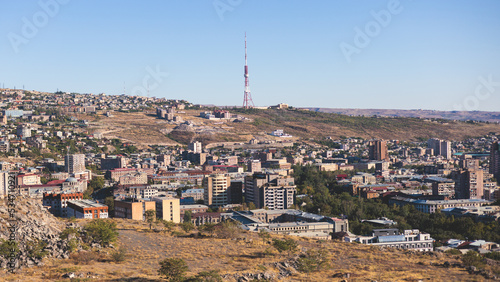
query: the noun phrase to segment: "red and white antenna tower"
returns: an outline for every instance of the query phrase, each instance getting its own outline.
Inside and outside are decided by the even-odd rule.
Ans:
[[[244,70],[245,84],[244,95],[243,108],[247,109],[249,108],[253,108],[254,106],[253,100],[252,100],[250,91],[249,86],[249,78],[247,60],[247,51],[246,36],[246,32],[245,35],[245,63]]]

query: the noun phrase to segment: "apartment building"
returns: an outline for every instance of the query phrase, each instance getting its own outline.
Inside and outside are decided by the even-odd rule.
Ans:
[[[162,219],[176,223],[181,223],[180,210],[180,201],[178,198],[166,197],[156,197],[152,199],[155,203],[156,207],[156,211],[157,217]]]
[[[75,154],[71,155],[66,155],[65,158],[65,171],[71,174],[84,172],[86,168],[85,167],[85,155],[83,154]]]
[[[49,212],[56,216],[64,217],[68,217],[67,202],[73,200],[83,200],[83,193],[44,193],[42,202],[44,206],[48,207]]]
[[[132,200],[125,200],[121,201],[117,200],[114,200],[114,216],[117,218],[125,218],[137,220],[144,220],[145,216],[145,210],[156,210],[156,201]]]
[[[205,205],[218,207],[226,205],[229,203],[228,196],[228,189],[230,185],[231,181],[230,177],[223,174],[213,174],[204,179],[204,203]]]

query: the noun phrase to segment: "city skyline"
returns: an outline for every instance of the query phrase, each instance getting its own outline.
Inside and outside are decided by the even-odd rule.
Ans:
[[[182,99],[198,104],[241,106],[243,99],[244,33],[248,38],[248,62],[253,100],[256,106],[266,106],[282,102],[299,107],[414,109],[499,111],[500,75],[498,68],[500,40],[494,36],[500,21],[496,14],[500,3],[493,1],[456,1],[452,3],[424,1],[361,1],[356,3],[319,1],[312,4],[304,1],[279,1],[263,2],[217,0],[199,2],[195,5],[178,1],[158,2],[111,1],[107,3],[47,0],[22,3],[3,1],[4,13],[0,19],[0,51],[5,55],[0,60],[4,67],[0,75],[0,84],[6,87],[53,92],[57,90],[86,93],[126,94]]]

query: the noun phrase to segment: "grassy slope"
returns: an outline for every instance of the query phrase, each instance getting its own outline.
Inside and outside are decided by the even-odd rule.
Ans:
[[[46,260],[46,266],[23,269],[20,274],[4,276],[5,281],[33,281],[60,280],[64,273],[73,272],[77,274],[90,272],[100,281],[161,281],[157,275],[158,261],[168,257],[183,258],[188,264],[190,269],[189,275],[194,275],[200,271],[219,270],[220,274],[278,272],[272,263],[285,260],[285,255],[281,256],[267,244],[263,243],[256,233],[241,233],[239,237],[253,240],[249,243],[237,240],[208,238],[200,239],[185,237],[174,237],[167,233],[147,232],[148,224],[131,220],[113,219],[117,222],[121,234],[118,244],[127,247],[129,256],[124,263],[104,262],[93,262],[88,265],[76,264],[71,260]],[[363,281],[369,280],[414,281],[427,279],[433,281],[463,281],[482,280],[480,276],[470,275],[462,268],[445,268],[441,266],[446,260],[452,263],[458,262],[456,257],[445,255],[434,255],[404,252],[397,250],[383,250],[365,245],[326,241],[321,242],[307,239],[297,239],[301,249],[323,248],[328,252],[329,267],[319,272],[307,274],[295,273],[286,281],[339,281],[343,278],[333,278],[335,274],[350,273],[351,279]],[[268,248],[274,251],[265,258],[262,254]]]

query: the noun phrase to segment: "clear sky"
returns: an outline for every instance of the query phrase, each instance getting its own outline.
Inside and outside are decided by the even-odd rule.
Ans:
[[[133,1],[125,0],[60,0],[16,1],[0,0],[0,86],[23,88],[30,90],[117,94],[136,94],[149,92],[149,96],[184,99],[196,104],[243,105],[244,32],[247,32],[250,87],[255,106],[266,106],[282,102],[299,107],[366,108],[500,111],[500,0],[463,1],[409,0],[371,0],[359,1],[319,0],[313,1],[279,0],[140,0]]]

